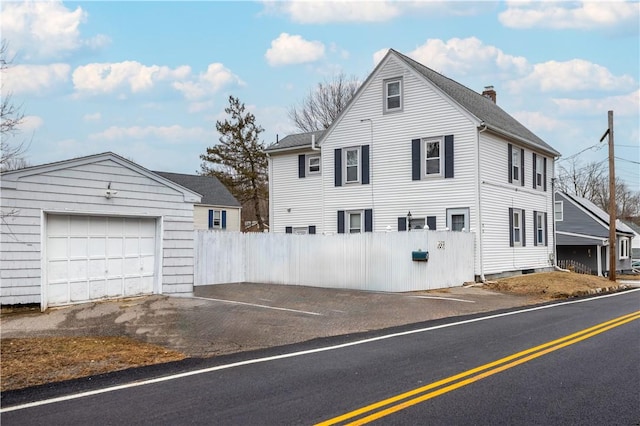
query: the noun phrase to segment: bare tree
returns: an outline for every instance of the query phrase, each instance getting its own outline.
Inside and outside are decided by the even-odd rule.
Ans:
[[[609,196],[608,173],[605,161],[593,162],[582,165],[576,159],[572,159],[570,164],[566,167],[561,165],[558,168],[558,190],[587,199],[604,210],[608,212]],[[615,188],[615,193],[617,217],[624,220],[635,220],[640,214],[640,193],[629,189],[627,183],[616,177]]]
[[[361,82],[354,76],[348,78],[342,73],[334,76],[332,80],[326,80],[318,84],[316,88],[309,93],[299,106],[293,107],[289,110],[289,117],[293,122],[297,129],[303,132],[308,132],[327,129],[344,109],[359,87]]]
[[[24,141],[17,143],[12,143],[10,139],[20,131],[19,127],[24,119],[24,114],[21,107],[14,104],[11,93],[5,93],[4,83],[2,83],[1,91],[2,97],[0,105],[0,171],[12,170],[18,168],[25,167],[27,164],[24,158],[24,154],[27,147]],[[0,46],[0,72],[5,73],[12,63],[12,58],[8,58],[8,45],[7,40],[3,39]]]

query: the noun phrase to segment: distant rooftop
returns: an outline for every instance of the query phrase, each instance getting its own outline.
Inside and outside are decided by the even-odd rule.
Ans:
[[[154,171],[154,173],[202,195],[202,199],[200,204],[221,206],[240,207],[241,205],[230,192],[216,177],[212,176],[192,175],[166,172]]]

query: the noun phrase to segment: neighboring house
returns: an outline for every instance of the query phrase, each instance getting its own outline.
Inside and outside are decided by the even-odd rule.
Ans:
[[[496,92],[489,86],[481,95],[393,50],[389,50],[332,125],[325,131],[287,136],[266,149],[269,156],[270,214],[271,232],[310,233],[340,233],[394,230],[403,231],[424,228],[476,233],[475,274],[477,278],[504,273],[550,268],[553,256],[553,233],[548,221],[553,212],[552,182],[555,159],[559,153],[495,104]]]
[[[241,205],[225,186],[215,176],[206,176],[172,173],[155,171],[155,173],[197,193],[202,195],[201,202],[194,205],[194,229],[199,230],[213,229],[218,230],[241,231]]]
[[[626,221],[622,223],[624,223],[633,230],[634,234],[631,245],[631,255],[632,261],[640,261],[640,226],[630,221]]]
[[[5,172],[0,175],[1,202],[0,245],[0,304],[26,304],[39,303],[43,309],[47,307],[107,298],[156,293],[192,295],[194,280],[194,259],[193,205],[201,200],[200,195],[115,154],[108,152],[100,154]]]
[[[609,214],[586,199],[560,192],[556,193],[555,200],[556,247],[558,261],[571,260],[582,264],[590,268],[592,274],[602,276],[608,273],[610,268],[609,239]],[[627,271],[631,269],[631,243],[634,233],[632,229],[620,221],[616,222],[616,271]]]

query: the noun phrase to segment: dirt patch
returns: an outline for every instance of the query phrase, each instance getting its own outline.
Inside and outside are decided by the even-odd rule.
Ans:
[[[619,284],[611,281],[606,278],[569,272],[547,272],[510,277],[487,283],[483,287],[494,291],[531,296],[542,301],[549,300],[582,296],[605,291],[615,290],[619,288]]]
[[[12,338],[2,339],[0,350],[2,379],[0,385],[0,390],[4,391],[94,375],[136,367],[180,360],[185,358],[184,354],[124,337],[43,337],[41,338]]]

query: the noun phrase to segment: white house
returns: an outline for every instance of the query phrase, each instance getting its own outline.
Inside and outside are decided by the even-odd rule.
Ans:
[[[199,230],[210,230],[241,231],[241,204],[219,180],[213,176],[206,176],[154,171],[157,174],[195,192],[202,196],[201,201],[194,206],[194,229]]]
[[[476,233],[475,274],[477,278],[515,271],[537,270],[550,267],[553,261],[553,200],[551,186],[555,159],[561,154],[496,105],[496,93],[491,86],[481,95],[393,50],[389,51],[364,82],[344,111],[326,131],[287,136],[269,147],[270,223],[272,232],[311,233],[373,232],[391,230],[403,231],[426,227]]]
[[[189,295],[193,293],[194,261],[194,233],[193,214],[194,204],[201,201],[200,195],[110,152],[7,172],[0,174],[1,205],[0,238],[0,304],[23,304],[40,303],[42,308],[106,298],[158,293]]]

